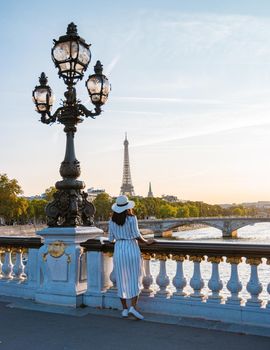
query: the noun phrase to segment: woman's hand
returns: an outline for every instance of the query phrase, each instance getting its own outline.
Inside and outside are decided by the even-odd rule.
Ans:
[[[151,238],[147,240],[146,243],[148,245],[150,245],[157,242],[155,239]]]

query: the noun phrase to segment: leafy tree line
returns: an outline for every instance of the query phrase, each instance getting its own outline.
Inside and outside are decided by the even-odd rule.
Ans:
[[[206,203],[189,201],[184,203],[180,202],[171,203],[167,202],[160,198],[148,198],[134,197],[135,207],[134,211],[139,219],[154,218],[161,218],[159,219],[172,218],[205,217],[218,216],[253,216],[257,214],[256,208],[246,208],[242,206],[232,206],[226,209],[216,205],[211,205]],[[54,186],[45,190],[44,198],[28,199],[22,196],[23,192],[16,179],[9,179],[6,174],[0,174],[0,217],[6,224],[10,225],[14,223],[20,224],[35,223],[46,223],[45,210],[46,205],[53,199],[53,195],[56,190]],[[93,202],[96,208],[95,220],[101,221],[108,220],[111,214],[111,206],[115,200],[106,193],[102,193],[97,196]]]
[[[211,205],[206,203],[189,201],[184,203],[180,202],[171,203],[167,202],[160,198],[145,198],[135,197],[131,199],[136,203],[134,210],[135,213],[139,219],[154,218],[162,219],[169,218],[207,217],[228,216],[254,216],[258,213],[255,208],[246,208],[240,205],[238,206],[232,206],[225,209],[218,205]],[[102,193],[97,196],[93,202],[96,208],[96,220],[102,221],[103,220],[108,220],[111,212],[111,206],[114,201],[107,193]]]
[[[50,200],[52,200],[53,193],[55,192],[55,188],[51,187],[46,190],[44,198],[36,198],[31,200],[26,198],[22,196],[23,192],[21,187],[16,179],[9,179],[6,174],[0,174],[0,221],[8,225],[17,224],[40,223],[46,223],[45,211],[45,207]]]

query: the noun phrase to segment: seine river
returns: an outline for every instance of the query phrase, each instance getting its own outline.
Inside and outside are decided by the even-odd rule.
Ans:
[[[177,232],[173,233],[173,238],[175,242],[180,241],[209,242],[215,242],[226,243],[231,242],[236,243],[269,244],[269,250],[270,248],[270,223],[258,223],[254,225],[244,227],[238,230],[238,239],[223,239],[220,230],[214,228],[208,227],[194,230]],[[259,278],[263,286],[263,291],[260,296],[261,299],[266,300],[270,299],[266,289],[269,282],[270,284],[270,266],[266,264],[265,259],[262,264],[258,267]],[[246,290],[246,285],[250,275],[250,266],[243,261],[239,266],[239,277],[243,285],[243,288],[240,294],[244,299],[248,298],[249,294]],[[230,265],[223,261],[220,265],[220,276],[224,285],[221,294],[225,296],[229,295],[226,285],[230,277]],[[211,275],[211,264],[207,262],[201,262],[201,271],[205,286],[202,292],[208,294],[209,290],[206,286]],[[193,263],[185,260],[184,265],[184,272],[188,283],[185,290],[188,294],[193,291],[189,286],[189,281],[193,273]],[[167,273],[171,281],[175,274],[176,266],[175,261],[167,260]],[[153,261],[151,264],[151,270],[154,279],[158,273],[158,262]],[[174,292],[174,288],[170,281],[169,291]],[[155,284],[153,288],[158,288]]]

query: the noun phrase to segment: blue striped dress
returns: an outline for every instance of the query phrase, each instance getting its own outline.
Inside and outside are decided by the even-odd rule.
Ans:
[[[141,252],[136,238],[142,237],[139,230],[136,216],[127,216],[124,225],[118,225],[110,219],[109,224],[109,241],[115,241],[113,260],[115,272],[117,289],[118,289],[118,297],[125,299],[130,299],[139,295],[141,285],[142,265]]]

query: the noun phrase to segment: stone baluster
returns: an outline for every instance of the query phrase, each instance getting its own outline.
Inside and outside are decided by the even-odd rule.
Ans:
[[[266,305],[267,308],[270,308],[270,300],[268,295],[268,301]],[[270,296],[270,282],[267,286],[267,291]],[[267,261],[267,265],[270,265],[270,258],[268,258]]]
[[[113,268],[109,276],[110,278],[111,283],[112,281],[112,287],[111,285],[110,290],[116,290],[117,288],[116,282],[115,267],[113,263]],[[112,253],[108,253],[108,254],[111,258],[113,255]]]
[[[175,260],[176,262],[176,273],[173,279],[173,284],[176,289],[176,292],[173,293],[174,297],[184,297],[186,294],[183,290],[187,284],[186,278],[184,277],[183,268],[183,263],[185,259],[185,256],[181,255],[172,255],[172,260]]]
[[[24,264],[24,274],[26,279],[28,279],[29,273],[29,266],[28,259],[29,261],[29,256],[30,248],[28,251],[28,255],[26,264]],[[25,249],[23,252],[24,255],[25,251]]]
[[[200,267],[201,261],[204,260],[204,257],[200,256],[190,256],[190,261],[193,261],[194,265],[193,275],[190,281],[190,286],[193,288],[194,292],[189,296],[195,299],[200,300],[203,298],[203,293],[202,295],[201,290],[204,286],[204,282],[201,276],[201,272]]]
[[[251,306],[260,307],[263,301],[258,298],[258,297],[262,290],[263,289],[258,277],[258,265],[261,264],[261,258],[248,258],[246,261],[247,264],[250,264],[251,268],[250,278],[248,283],[247,284],[247,290],[250,294],[251,296],[252,297],[247,300],[246,306]]]
[[[23,253],[22,249],[17,249],[16,252],[16,259],[15,264],[13,268],[14,279],[19,280],[23,279],[24,270],[24,266],[22,260],[22,253]]]
[[[231,292],[231,296],[227,299],[226,304],[240,305],[242,301],[243,300],[239,297],[239,293],[242,289],[242,284],[240,280],[239,281],[238,270],[238,264],[242,262],[242,258],[240,257],[228,257],[226,262],[231,264],[231,273],[230,278],[227,284],[227,289]]]
[[[209,257],[207,262],[211,262],[212,266],[212,272],[211,277],[208,283],[209,288],[212,292],[212,294],[208,296],[208,300],[212,302],[220,302],[222,298],[220,294],[220,292],[223,288],[223,284],[220,278],[219,271],[219,264],[222,260],[222,257]]]
[[[156,294],[157,296],[166,297],[169,293],[168,289],[167,291],[167,287],[169,284],[169,278],[166,272],[166,262],[167,258],[166,254],[156,254],[155,258],[160,261],[160,270],[158,276],[157,274],[156,282],[159,287],[159,289]]]
[[[153,278],[151,274],[150,267],[150,263],[152,255],[148,253],[144,253],[142,254],[143,260],[144,273],[142,281],[143,287],[143,288],[141,292],[142,295],[149,295],[154,291],[150,288],[153,282]]]
[[[10,248],[6,248],[5,251],[4,264],[3,262],[2,269],[2,274],[4,279],[12,279],[13,266],[11,258],[11,250]]]
[[[0,248],[0,279],[2,276],[2,264],[3,266],[2,261],[2,255],[3,251],[1,247]]]

